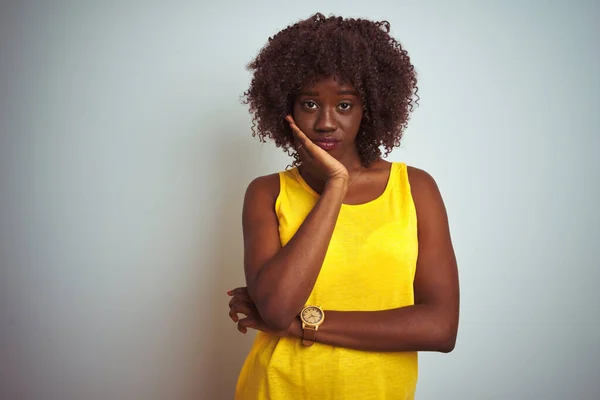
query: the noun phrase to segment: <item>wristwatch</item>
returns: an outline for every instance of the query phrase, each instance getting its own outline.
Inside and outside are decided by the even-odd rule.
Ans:
[[[316,340],[316,333],[320,325],[324,322],[325,316],[323,310],[318,306],[310,305],[306,305],[302,310],[300,314],[300,318],[302,323],[303,334],[303,338],[302,342],[304,346],[311,346]]]

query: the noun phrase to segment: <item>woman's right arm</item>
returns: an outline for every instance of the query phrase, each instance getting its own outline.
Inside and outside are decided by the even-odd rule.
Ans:
[[[248,293],[264,322],[276,330],[286,330],[304,306],[314,286],[323,263],[348,186],[348,171],[340,162],[316,145],[299,129],[290,114],[286,119],[290,125],[303,167],[325,183],[321,196],[290,241],[282,248],[280,242],[277,217],[275,213],[275,202],[279,192],[278,175],[257,179],[250,184],[246,193],[243,210],[244,264]]]
[[[264,321],[274,329],[282,330],[287,329],[304,306],[315,284],[328,248],[342,203],[347,190],[347,176],[343,175],[327,180],[322,194],[316,204],[293,237],[285,246],[281,247],[277,217],[275,213],[275,203],[279,190],[279,176],[275,174],[254,180],[249,186],[245,196],[242,219],[244,242],[244,265],[248,292]]]

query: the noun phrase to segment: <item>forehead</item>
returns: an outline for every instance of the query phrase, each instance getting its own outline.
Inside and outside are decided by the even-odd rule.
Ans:
[[[315,80],[311,80],[302,85],[301,90],[303,92],[328,92],[351,91],[356,91],[355,86],[350,82],[346,81],[334,76],[329,77],[320,77]]]

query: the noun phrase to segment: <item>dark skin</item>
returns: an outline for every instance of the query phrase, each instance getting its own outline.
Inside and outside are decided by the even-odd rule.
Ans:
[[[304,87],[294,103],[293,116],[287,118],[293,131],[302,163],[300,170],[304,179],[321,197],[294,236],[285,247],[281,248],[274,206],[279,190],[278,174],[258,178],[249,185],[244,202],[243,225],[245,252],[244,257],[247,286],[230,291],[230,316],[243,334],[251,328],[279,336],[302,336],[301,324],[297,316],[306,303],[320,271],[342,204],[360,204],[377,198],[384,191],[390,172],[390,163],[380,159],[363,170],[355,143],[363,113],[362,104],[352,85],[325,77],[312,87]],[[415,305],[390,310],[345,312],[325,310],[326,319],[317,332],[317,341],[334,346],[370,351],[431,351],[450,352],[454,347],[458,328],[459,306],[459,290],[457,266],[450,235],[445,207],[435,181],[424,171],[409,166],[408,173],[418,218],[419,253],[414,283]],[[326,150],[316,145],[324,138],[339,140],[334,149]]]

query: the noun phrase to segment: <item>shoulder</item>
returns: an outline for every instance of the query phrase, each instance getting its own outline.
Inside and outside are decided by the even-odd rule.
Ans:
[[[421,169],[411,166],[407,166],[407,172],[413,198],[417,211],[433,207],[440,206],[443,202],[438,186],[434,178],[427,172]]]
[[[267,175],[258,177],[251,181],[246,190],[245,200],[246,202],[258,199],[262,201],[267,200],[275,201],[275,200],[279,193],[280,187],[280,181],[279,172]]]
[[[412,188],[415,189],[420,189],[420,190],[429,188],[432,186],[437,186],[437,185],[434,179],[429,173],[424,170],[411,166],[407,165],[406,167],[409,180]]]

